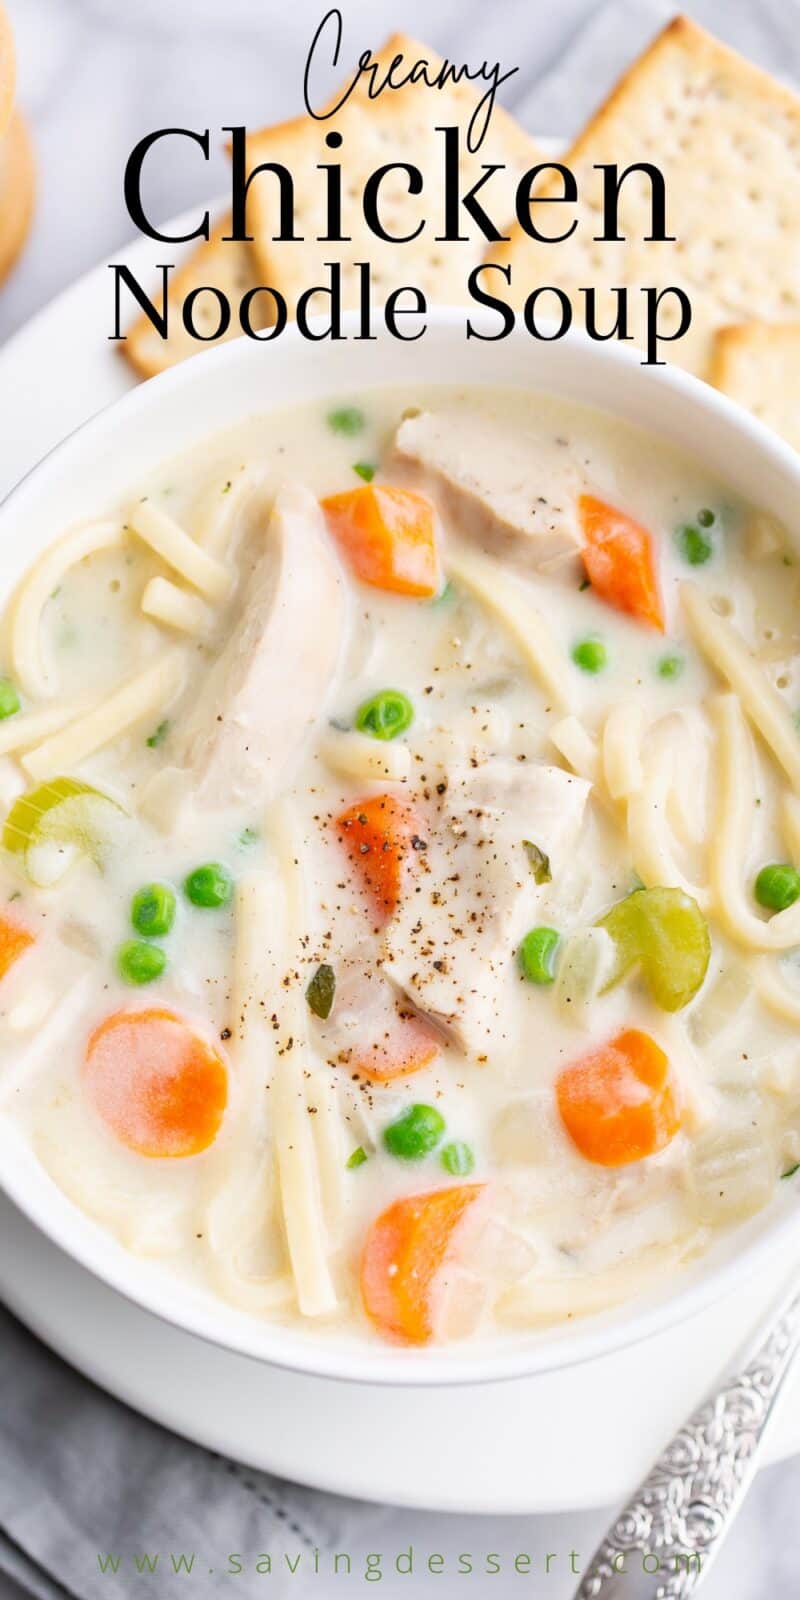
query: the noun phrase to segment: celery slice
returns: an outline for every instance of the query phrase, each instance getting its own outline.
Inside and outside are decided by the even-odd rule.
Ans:
[[[678,888],[659,886],[637,890],[615,905],[598,921],[597,926],[606,930],[614,942],[616,954],[614,968],[605,986],[611,989],[638,966],[654,1001],[664,1010],[674,1012],[687,1005],[701,987],[709,965],[710,941],[707,923],[696,902]]]
[[[58,882],[81,856],[88,857],[101,869],[112,841],[116,822],[126,815],[119,803],[91,785],[69,777],[60,777],[31,789],[15,801],[6,818],[2,834],[2,845],[11,853],[24,856],[26,874],[36,887],[49,887]]]

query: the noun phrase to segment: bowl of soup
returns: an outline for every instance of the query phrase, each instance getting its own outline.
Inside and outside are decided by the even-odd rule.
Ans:
[[[800,730],[798,464],[791,451],[712,391],[673,369],[644,369],[630,353],[576,338],[554,343],[464,341],[461,313],[438,312],[420,342],[346,340],[320,349],[292,334],[266,348],[243,341],[199,357],[132,393],[68,438],[14,491],[0,512],[3,619],[0,699],[0,1180],[9,1195],[60,1247],[156,1314],[241,1352],[323,1375],[426,1384],[505,1376],[584,1360],[689,1314],[794,1235],[800,1131]]]

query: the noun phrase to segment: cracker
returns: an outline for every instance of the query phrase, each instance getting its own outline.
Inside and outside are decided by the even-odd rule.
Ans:
[[[370,261],[376,302],[400,285],[416,285],[424,291],[429,304],[465,303],[469,271],[483,259],[487,238],[461,209],[462,231],[471,235],[464,243],[437,243],[434,236],[441,231],[443,139],[436,126],[460,126],[464,187],[469,188],[481,174],[482,163],[502,162],[508,170],[490,176],[479,198],[500,228],[514,215],[514,190],[521,174],[542,158],[534,145],[509,115],[496,105],[481,147],[473,156],[466,150],[465,131],[485,86],[477,93],[463,82],[437,89],[418,83],[386,90],[370,101],[363,78],[340,111],[323,122],[307,116],[251,134],[247,146],[249,171],[263,161],[280,161],[292,171],[295,185],[296,230],[305,236],[296,242],[276,243],[277,181],[270,173],[255,177],[248,192],[248,224],[264,280],[284,294],[291,316],[304,289],[327,281],[325,262],[341,262],[344,306],[357,304],[357,274],[353,262]],[[388,232],[409,233],[425,218],[421,237],[403,244],[380,241],[367,227],[360,204],[365,180],[374,170],[391,161],[408,161],[422,170],[424,185],[421,195],[409,196],[403,174],[392,175],[382,186],[380,212]],[[351,237],[347,244],[318,243],[316,236],[325,231],[325,184],[317,165],[341,161],[343,176],[343,233]],[[376,56],[382,74],[396,55],[403,55],[406,66],[424,58],[433,75],[443,64],[431,50],[404,35],[394,35]],[[343,144],[334,152],[324,142],[330,131],[341,133]],[[326,309],[320,298],[310,310]]]
[[[724,393],[748,409],[800,451],[800,322],[781,326],[760,321],[725,327],[717,333],[708,380]]]
[[[536,244],[516,224],[510,244],[494,248],[490,258],[512,267],[513,296],[517,304],[535,284],[561,281],[593,283],[599,270],[612,283],[632,283],[643,270],[647,284],[683,283],[703,293],[704,315],[730,322],[757,311],[766,318],[789,320],[800,315],[800,100],[797,96],[684,17],[676,17],[626,73],[564,158],[578,181],[577,230],[563,245]],[[649,225],[649,183],[635,175],[624,182],[620,204],[620,229],[628,243],[594,243],[601,211],[602,177],[594,164],[615,161],[621,172],[629,163],[649,161],[661,168],[666,181],[668,230],[676,236],[676,244],[643,244]],[[541,192],[561,192],[560,181],[554,178]]]
[[[241,334],[237,308],[242,295],[258,282],[250,246],[223,241],[223,236],[230,235],[231,219],[227,216],[212,231],[209,240],[203,242],[171,277],[168,291],[169,317],[169,337],[163,340],[144,312],[133,323],[119,349],[142,377],[150,377],[214,344],[225,342]],[[181,316],[181,304],[192,290],[210,285],[225,294],[231,306],[231,323],[227,332],[216,340],[198,340],[186,331]],[[218,326],[219,308],[215,295],[199,296],[194,305],[194,320],[198,331]],[[253,307],[253,326],[260,326],[256,314],[259,308],[257,301]]]
[[[28,233],[32,216],[35,193],[35,167],[32,147],[26,124],[19,112],[14,111],[5,135],[0,142],[0,282],[7,275],[19,255]]]

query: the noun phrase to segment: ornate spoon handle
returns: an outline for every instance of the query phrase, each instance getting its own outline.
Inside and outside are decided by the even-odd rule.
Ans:
[[[729,1531],[754,1473],[763,1436],[800,1344],[800,1293],[795,1282],[791,1293],[761,1330],[742,1366],[722,1383],[677,1432],[600,1545],[576,1592],[575,1600],[684,1600],[695,1593]]]

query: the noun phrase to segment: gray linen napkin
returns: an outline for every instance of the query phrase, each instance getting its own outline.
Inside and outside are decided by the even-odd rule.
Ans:
[[[381,1514],[377,1509],[288,1485],[267,1474],[247,1470],[173,1436],[104,1394],[63,1363],[0,1309],[0,1573],[39,1600],[119,1600],[147,1580],[126,1570],[101,1572],[97,1555],[119,1551],[262,1551],[278,1553],[278,1571],[268,1579],[251,1571],[235,1576],[235,1591],[244,1600],[269,1592],[275,1600],[290,1593],[297,1598],[305,1586],[279,1565],[284,1552],[346,1549],[349,1533],[360,1544]],[[521,71],[508,85],[508,104],[531,131],[568,138],[588,115],[619,72],[678,7],[669,0],[612,0],[596,8],[585,26],[559,27],[562,52],[546,72],[536,70],[542,51],[533,32],[523,50],[519,29],[505,55],[519,60]],[[793,77],[800,75],[799,0],[759,0],[758,6],[726,6],[723,0],[695,0],[691,13],[764,66]],[[173,1600],[187,1591],[187,1573],[171,1571],[168,1554],[157,1570],[160,1600]],[[491,45],[479,29],[484,7],[470,13],[472,40],[504,53],[502,36]],[[458,44],[436,37],[438,45],[460,59],[469,59],[470,38],[460,34]],[[216,1590],[222,1574],[203,1575],[195,1590],[201,1594]],[[572,16],[587,12],[584,0],[575,0]],[[236,16],[241,24],[247,4],[239,0]],[[400,23],[387,14],[386,27]],[[416,16],[401,20],[414,27]]]
[[[0,1571],[41,1600],[56,1600],[65,1593],[90,1600],[121,1600],[136,1584],[154,1580],[135,1572],[134,1556],[159,1552],[156,1587],[162,1600],[187,1594],[187,1572],[172,1569],[171,1555],[195,1555],[191,1588],[206,1594],[222,1579],[228,1552],[270,1553],[275,1569],[268,1578],[248,1569],[235,1576],[236,1593],[246,1598],[263,1594],[265,1582],[275,1598],[304,1589],[302,1575],[315,1551],[347,1550],[356,1529],[361,1542],[381,1511],[340,1497],[310,1491],[236,1464],[184,1441],[115,1401],[60,1360],[5,1311],[0,1311]],[[286,1566],[300,1555],[300,1583]],[[122,1555],[117,1574],[106,1559]]]

